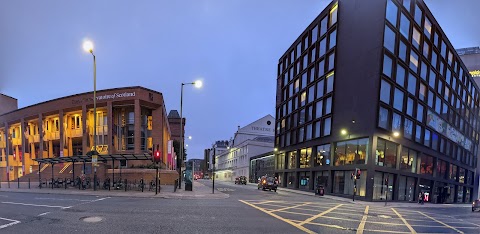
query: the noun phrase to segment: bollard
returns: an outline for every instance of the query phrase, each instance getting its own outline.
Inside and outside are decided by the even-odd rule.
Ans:
[[[125,193],[127,190],[127,179],[123,180],[125,181],[124,183]]]
[[[28,188],[30,189],[31,188],[30,183],[30,178],[28,178]]]
[[[19,179],[18,177],[17,180],[17,187],[20,188]]]

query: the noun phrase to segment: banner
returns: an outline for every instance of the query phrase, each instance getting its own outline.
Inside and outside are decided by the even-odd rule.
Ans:
[[[442,119],[434,113],[428,109],[427,114],[427,125],[431,127],[438,132],[453,141],[460,145],[471,152],[472,142],[463,135],[453,127],[447,123]]]

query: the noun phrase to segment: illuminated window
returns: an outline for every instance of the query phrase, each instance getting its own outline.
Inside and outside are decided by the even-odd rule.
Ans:
[[[338,5],[338,3],[336,3],[332,8],[330,11],[330,22],[329,27],[333,25],[337,22]]]
[[[301,105],[299,106],[304,106],[306,102],[306,91],[305,91],[301,93]]]
[[[426,17],[425,16],[424,31],[424,32],[428,39],[429,38],[430,38],[431,35],[432,25],[428,18]],[[438,36],[437,37],[438,39]]]
[[[419,31],[418,31],[416,27],[413,27],[412,36],[412,44],[415,48],[420,49],[420,45],[421,35]]]
[[[410,60],[410,68],[415,72],[417,72],[418,68],[418,54],[412,50],[411,49]]]

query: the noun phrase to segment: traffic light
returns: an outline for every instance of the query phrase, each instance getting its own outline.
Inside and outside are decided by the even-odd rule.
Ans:
[[[351,173],[351,178],[353,181],[354,177],[354,173]]]
[[[388,185],[388,177],[384,179],[385,186],[386,185]]]
[[[154,152],[154,162],[160,162],[161,160],[161,152],[157,150],[157,151]]]
[[[361,170],[357,168],[356,171],[356,179],[360,179],[361,171]]]

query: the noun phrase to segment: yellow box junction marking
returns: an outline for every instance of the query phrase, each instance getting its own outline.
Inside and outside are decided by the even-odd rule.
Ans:
[[[401,214],[397,212],[394,208],[391,208],[391,209],[403,222],[411,232],[412,234],[416,234],[416,232],[408,222],[403,218]]]
[[[446,227],[447,227],[456,231],[459,233],[463,233],[461,234],[465,233],[461,231],[456,228],[449,225],[432,217],[422,212],[418,211],[418,213],[424,215],[424,216],[433,220],[445,226]]]
[[[312,221],[330,212],[343,205],[344,204],[340,204],[327,210],[321,213],[311,217],[300,223],[299,225],[303,225]]]
[[[366,221],[368,214],[369,207],[368,204],[365,208],[364,214],[360,223],[357,229],[357,234],[362,234],[364,230]]]
[[[311,234],[313,234],[316,233],[296,223],[282,217],[271,212],[267,211],[264,209],[255,205],[254,205],[242,200],[239,200],[239,201],[252,207],[270,215],[293,226],[305,232]]]

